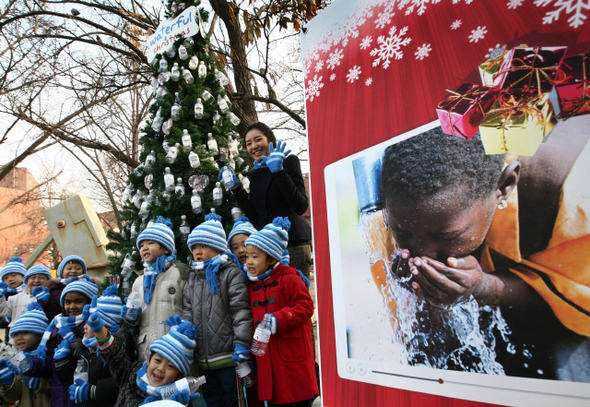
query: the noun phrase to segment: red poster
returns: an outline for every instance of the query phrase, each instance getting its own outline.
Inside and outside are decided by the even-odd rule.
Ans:
[[[313,19],[302,36],[309,143],[323,402],[324,406],[456,405],[587,405],[590,401],[590,208],[590,87],[587,76],[590,72],[590,4],[587,0],[487,1],[455,0],[392,1],[378,0],[337,0]]]

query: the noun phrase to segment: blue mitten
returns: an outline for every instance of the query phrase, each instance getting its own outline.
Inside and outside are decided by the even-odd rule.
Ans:
[[[272,314],[268,314],[270,318],[270,324],[269,329],[271,330],[271,334],[276,334],[278,327],[278,325],[276,317],[271,313]]]
[[[237,185],[238,185],[240,181],[239,180],[232,169],[230,167],[224,166],[220,171],[218,175],[218,180],[223,183],[223,184],[226,188],[231,189]]]
[[[54,355],[54,360],[58,360],[63,359],[69,356],[71,353],[70,347],[71,341],[70,337],[66,337],[69,339],[63,339],[56,349]]]
[[[37,301],[46,302],[48,301],[50,297],[50,293],[48,288],[39,286],[34,288],[31,294],[35,297]]]
[[[234,347],[234,353],[232,356],[232,360],[238,363],[244,362],[245,361],[250,358],[250,349],[244,345],[239,343],[236,343]]]
[[[87,324],[93,332],[96,332],[100,330],[104,327],[104,323],[101,318],[99,312],[97,311],[98,312],[94,312],[88,317]]]
[[[0,296],[4,296],[6,293],[9,287],[8,288],[8,284],[3,281],[1,282],[0,283]]]
[[[98,299],[97,295],[94,295],[92,299],[91,304],[87,305],[84,306],[82,314],[84,322],[85,321],[87,321],[90,315],[93,313],[97,312],[97,299]]]
[[[183,322],[182,321],[181,317],[177,315],[175,316],[170,315],[166,321],[165,320],[166,325],[167,325],[171,328],[175,326],[179,325]]]
[[[200,397],[200,394],[197,392],[191,395],[187,389],[183,389],[185,390],[178,390],[173,393],[170,398],[170,400],[178,402],[184,405],[187,405],[193,401]]]
[[[17,365],[15,365],[11,362],[7,363],[7,367],[11,370],[14,375],[25,375],[31,371],[33,367],[33,363],[31,359],[29,357],[25,356],[22,360],[19,361]]]
[[[130,308],[126,306],[128,305],[123,305],[120,315],[127,321],[131,323],[135,323],[139,317],[142,311],[142,307],[134,308]],[[127,299],[128,298],[125,298],[125,303]]]
[[[9,365],[12,366],[6,359],[2,359],[1,361],[0,359],[0,380],[3,385],[9,386],[13,381],[15,376],[14,372],[10,369]]]
[[[270,171],[274,173],[283,170],[283,161],[286,156],[292,151],[290,150],[285,151],[286,146],[286,142],[279,141],[277,144],[277,148],[276,151],[273,147],[272,141],[269,146],[269,156],[265,156],[261,157],[262,161],[266,164]]]
[[[69,386],[70,399],[74,401],[76,404],[80,404],[84,403],[89,400],[91,387],[93,386],[88,383],[78,378],[75,380],[75,384]]]

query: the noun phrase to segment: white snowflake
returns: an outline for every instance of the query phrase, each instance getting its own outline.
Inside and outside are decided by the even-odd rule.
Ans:
[[[508,4],[507,2],[508,9],[515,9],[523,4],[524,0],[509,0]]]
[[[462,21],[458,19],[451,24],[451,29],[455,30],[459,28],[462,24]]]
[[[365,49],[369,48],[372,42],[372,36],[366,36],[361,42],[360,48],[364,50]]]
[[[427,44],[425,43],[420,47],[418,47],[416,53],[415,51],[416,59],[418,59],[423,60],[424,58],[429,56],[430,51],[432,51],[431,44]]]
[[[471,31],[471,35],[469,36],[470,42],[474,42],[476,43],[480,40],[484,38],[486,33],[488,32],[486,26],[480,27],[482,26],[478,26],[477,29]]]
[[[442,0],[401,0],[398,5],[398,9],[402,10],[405,6],[406,8],[405,14],[408,15],[412,13],[416,8],[418,16],[424,14],[426,7],[427,3],[436,4]]]
[[[347,75],[346,74],[347,80],[347,82],[353,83],[355,81],[359,79],[360,75],[362,72],[360,68],[360,66],[356,66],[356,65],[351,69],[349,69],[349,71]]]
[[[313,80],[308,81],[308,85],[306,90],[306,94],[305,98],[311,102],[313,101],[315,97],[319,97],[320,93],[320,89],[324,87],[324,83],[322,83],[323,76],[317,77],[319,76],[315,75],[314,76]]]
[[[321,60],[317,62],[315,67],[315,71],[318,72],[322,70],[323,68],[324,62],[325,61]]]
[[[391,18],[393,17],[394,13],[385,11],[381,13],[379,13],[377,20],[374,21],[375,25],[375,28],[379,29],[383,29],[387,25],[391,23]]]
[[[373,81],[373,78],[369,78],[365,81],[365,85],[368,86],[372,85]]]
[[[407,25],[396,34],[397,27],[391,26],[389,33],[389,37],[381,36],[377,37],[378,48],[374,48],[370,53],[371,56],[377,56],[372,65],[373,67],[377,66],[383,61],[383,68],[387,69],[390,64],[390,60],[393,56],[396,59],[401,59],[403,56],[402,46],[406,46],[411,40],[411,38],[402,38],[406,33],[408,29]]]
[[[538,7],[544,7],[551,4],[554,8],[552,11],[548,11],[543,18],[543,24],[550,24],[558,20],[562,11],[565,14],[571,14],[571,16],[568,20],[570,27],[577,28],[582,25],[583,25],[587,17],[583,10],[590,10],[590,0],[535,0],[535,5]]]
[[[332,69],[332,71],[335,67],[340,65],[340,60],[344,57],[342,52],[344,51],[341,49],[337,49],[332,53],[331,53],[327,63],[328,68]]]
[[[334,73],[333,72],[330,76],[330,81],[334,81],[336,78],[336,74]]]

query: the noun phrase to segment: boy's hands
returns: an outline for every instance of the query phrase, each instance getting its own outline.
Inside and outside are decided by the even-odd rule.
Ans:
[[[276,318],[273,313],[269,314],[268,314],[270,318],[270,324],[269,329],[271,330],[271,334],[276,334],[278,327],[278,323]]]
[[[56,349],[54,355],[54,360],[58,360],[63,359],[67,357],[71,354],[70,346],[71,342],[71,339],[67,338],[69,339],[63,339]]]
[[[4,296],[6,293],[8,289],[8,284],[3,281],[1,282],[0,283],[0,296]]]
[[[85,381],[81,379],[77,378],[74,384],[70,385],[69,388],[70,399],[74,401],[76,404],[80,404],[84,403],[89,400],[90,396],[90,392],[92,385]]]
[[[250,349],[244,345],[239,343],[236,343],[234,347],[234,353],[232,356],[232,360],[238,363],[244,362],[245,361],[250,358]]]
[[[126,303],[127,303],[127,297],[125,297],[125,304],[121,310],[121,315],[125,321],[129,322],[133,324],[137,319],[141,313],[141,307],[135,308],[129,308]]]
[[[102,320],[98,311],[97,311],[95,312],[94,312],[88,317],[87,324],[93,332],[96,332],[100,330],[105,326],[103,321]]]
[[[187,405],[191,403],[199,397],[201,395],[197,392],[191,395],[187,389],[183,389],[185,390],[178,390],[175,392],[170,396],[170,400],[176,401],[184,405]]]
[[[0,362],[0,380],[3,385],[9,386],[13,382],[15,375],[10,367],[9,368],[10,363],[5,359],[1,359]]]
[[[48,301],[50,297],[50,293],[48,288],[46,287],[38,286],[33,289],[33,290],[31,294],[35,297],[37,301],[46,302]]]
[[[84,306],[82,314],[84,319],[82,320],[87,321],[90,315],[91,314],[97,312],[97,299],[98,299],[97,295],[94,295],[92,299],[91,304],[87,305]]]

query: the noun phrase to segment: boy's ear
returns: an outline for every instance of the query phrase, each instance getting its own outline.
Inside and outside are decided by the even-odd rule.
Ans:
[[[518,182],[520,177],[521,163],[518,161],[513,161],[505,167],[501,175],[498,185],[497,191],[498,203],[502,200],[506,200],[510,195],[516,186]]]

